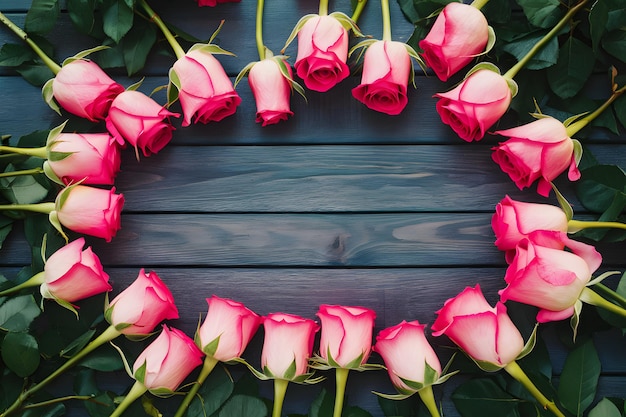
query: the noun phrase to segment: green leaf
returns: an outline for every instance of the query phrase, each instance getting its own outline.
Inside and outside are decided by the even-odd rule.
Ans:
[[[506,392],[490,378],[476,378],[468,381],[459,386],[453,393],[451,397],[455,405],[463,417],[473,417],[496,416],[502,417],[509,416],[514,416],[517,408],[518,400]]]
[[[123,362],[118,352],[113,348],[108,345],[104,345],[90,354],[84,359],[79,362],[80,367],[81,366],[99,371],[108,372],[120,370],[124,368]]]
[[[589,411],[588,417],[621,417],[622,415],[620,411],[615,404],[613,404],[608,398],[603,398],[594,408]]]
[[[201,417],[210,416],[217,412],[233,393],[234,383],[222,366],[217,366],[205,381],[198,391],[198,395],[194,398],[189,406],[186,417]]]
[[[2,245],[4,241],[7,237],[11,231],[14,220],[9,218],[5,216],[0,215],[0,250],[2,247]]]
[[[54,77],[54,73],[43,63],[36,63],[32,64],[24,64],[20,66],[15,69],[26,81],[35,86],[40,87],[44,85],[50,78]]]
[[[599,359],[592,339],[590,338],[569,353],[565,361],[561,375],[558,391],[558,395],[564,408],[577,416],[582,416],[585,410],[590,406],[594,399],[596,393],[597,385],[601,369],[601,364]]]
[[[611,32],[603,37],[602,44],[603,48],[610,54],[617,58],[623,62],[626,62],[626,30],[620,30]]]
[[[549,67],[547,71],[547,78],[550,86],[553,92],[562,98],[570,98],[577,94],[583,87],[589,78],[593,70],[595,62],[595,57],[592,49],[581,41],[573,37],[569,37],[567,41],[561,46],[558,58],[556,65]]]
[[[361,408],[356,406],[351,406],[347,407],[344,407],[342,414],[342,417],[372,417],[372,414]]]
[[[48,189],[41,185],[34,176],[27,175],[29,176],[18,176],[16,177],[4,178],[0,181],[2,193],[9,202],[16,204],[27,204],[38,203],[45,199],[48,194]]]
[[[626,194],[626,173],[619,167],[615,165],[595,165],[582,171],[582,177],[578,182],[576,188],[577,196],[584,207],[589,210],[598,213],[602,213],[611,206],[617,194]]]
[[[378,403],[385,416],[392,417],[392,416],[413,417],[417,417],[423,415],[430,415],[427,413],[419,413],[425,409],[418,395],[415,395],[408,398],[400,400],[393,400],[379,396],[378,397]]]
[[[53,29],[60,12],[60,8],[58,0],[33,0],[26,16],[24,27],[26,32],[44,34]]]
[[[40,362],[40,358],[37,341],[31,334],[19,332],[10,332],[4,338],[0,349],[4,363],[14,372],[21,377],[26,377],[34,373],[38,367]]]
[[[129,32],[124,37],[120,43],[124,60],[128,75],[134,74],[143,68],[149,53],[157,38],[155,26],[142,20],[138,20]]]
[[[19,44],[5,43],[0,49],[0,66],[14,67],[25,63],[26,62],[33,60],[36,56],[29,47],[24,44]]]
[[[96,4],[96,0],[67,0],[67,6],[68,14],[75,28],[80,32],[86,34],[90,34],[94,27],[96,20],[95,14]]]
[[[333,415],[334,401],[334,395],[331,394],[325,389],[323,387],[319,394],[311,404],[309,412],[309,417],[324,417]]]
[[[124,0],[117,0],[107,9],[103,12],[103,27],[104,31],[114,42],[119,43],[122,38],[126,35],[133,25],[133,9],[128,7]]]
[[[0,329],[12,332],[19,332],[26,331],[30,326],[33,320],[41,314],[41,311],[32,295],[25,295],[11,298],[5,302],[0,307]]]
[[[560,4],[559,0],[518,0],[518,4],[522,7],[524,13],[531,24],[538,27],[545,28],[551,28],[558,22],[562,15],[559,9]]]
[[[616,115],[619,121],[622,125],[624,127],[626,127],[626,96],[623,95],[613,102],[613,107]]]
[[[559,47],[557,38],[552,38],[547,44],[536,53],[524,68],[530,70],[537,70],[547,68],[557,63],[559,52]],[[518,61],[522,59],[538,41],[542,39],[545,35],[545,31],[536,31],[529,34],[506,43],[502,48],[502,50],[509,53],[515,57]]]
[[[268,413],[267,407],[261,399],[254,397],[243,395],[235,395],[229,399],[219,412],[218,417],[240,417],[244,416],[249,417],[266,417]]]
[[[606,25],[608,21],[609,7],[604,1],[598,1],[593,3],[588,18],[590,26],[590,32],[592,43],[592,48],[594,52],[598,52],[598,47],[600,44],[601,38],[605,31]]]

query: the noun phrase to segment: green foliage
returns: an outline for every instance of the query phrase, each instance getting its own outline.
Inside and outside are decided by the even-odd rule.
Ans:
[[[616,405],[608,399],[604,398],[592,409],[590,411],[588,415],[590,417],[621,417],[622,414]]]
[[[53,29],[60,12],[60,8],[58,0],[33,0],[30,8],[26,16],[25,27],[26,32],[44,34]]]
[[[4,338],[0,346],[0,350],[4,363],[14,372],[21,377],[25,377],[31,375],[38,367],[40,362],[40,358],[37,341],[32,335],[22,332],[10,332]]]
[[[587,340],[570,352],[567,357],[562,371],[558,390],[559,398],[565,409],[577,416],[582,416],[584,411],[592,404],[596,392],[601,366],[592,338]]]
[[[233,393],[235,385],[231,378],[225,371],[223,367],[218,365],[211,373],[207,379],[199,389],[198,394],[191,403],[188,409],[187,417],[196,417],[213,416],[223,406]]]
[[[11,332],[23,332],[29,329],[33,320],[39,316],[41,311],[33,297],[29,295],[24,295],[4,299],[0,298],[0,330]]]

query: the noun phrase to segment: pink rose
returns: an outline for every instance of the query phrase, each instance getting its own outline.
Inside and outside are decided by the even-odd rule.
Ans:
[[[399,324],[382,330],[376,337],[376,343],[373,350],[381,355],[383,359],[393,385],[401,392],[407,394],[416,392],[415,388],[407,385],[405,381],[410,381],[416,384],[430,385],[438,380],[442,370],[440,362],[436,354],[426,338],[424,332],[425,326],[416,321],[407,322],[403,321]],[[435,371],[434,375],[426,370],[426,364]]]
[[[496,205],[495,211],[491,221],[492,228],[496,236],[495,244],[499,250],[505,251],[507,262],[510,263],[515,254],[515,249],[519,242],[535,230],[547,230],[567,232],[568,228],[568,220],[564,211],[559,207],[547,204],[529,203],[516,201],[507,196]]]
[[[369,308],[328,305],[321,305],[317,314],[321,321],[320,356],[332,366],[342,368],[357,368],[366,363],[371,351],[373,326],[376,315],[374,311]]]
[[[116,176],[120,169],[121,162],[119,145],[115,139],[107,133],[60,133],[48,146],[48,159],[44,164],[44,168],[51,170],[58,179],[66,185],[78,182],[85,184],[97,184],[112,185]]]
[[[399,115],[408,103],[407,94],[407,88],[410,72],[412,68],[409,54],[404,43],[393,41],[378,41],[367,48],[364,58],[363,69],[361,84],[352,90],[352,95],[370,109],[391,115]]]
[[[87,119],[94,122],[100,120],[104,120],[111,104],[115,97],[124,91],[124,87],[114,81],[94,62],[84,59],[78,59],[65,64],[52,81],[52,90],[54,98],[64,109],[73,114]]]
[[[237,107],[242,101],[233,88],[233,84],[220,63],[211,53],[201,49],[193,47],[186,55],[176,61],[170,71],[170,79],[178,90],[178,95],[184,115],[182,126],[189,126],[193,120],[205,124],[212,121],[218,121],[235,113]]]
[[[213,7],[217,5],[217,4],[233,2],[240,2],[240,0],[196,0],[198,4],[199,7],[206,6]]]
[[[320,92],[326,92],[349,75],[349,69],[346,64],[348,52],[349,37],[347,31],[339,21],[330,15],[323,16],[315,15],[308,19],[298,33],[298,48],[296,60],[294,66],[298,75],[309,89]]]
[[[264,341],[261,357],[261,367],[266,375],[273,378],[291,380],[308,372],[308,361],[312,353],[315,334],[319,329],[316,323],[312,320],[293,315],[282,313],[272,313],[263,318],[263,323],[265,332]]]
[[[551,182],[569,167],[568,177],[570,181],[578,180],[581,175],[576,165],[573,140],[568,136],[565,126],[559,121],[548,116],[519,127],[493,132],[497,134],[510,137],[508,140],[493,148],[492,158],[504,172],[508,174],[520,190],[529,186],[538,179],[537,192],[541,195],[547,197],[551,190]]]
[[[142,150],[145,157],[158,152],[171,140],[174,128],[167,119],[169,116],[179,117],[179,114],[168,111],[155,101],[141,92],[130,90],[117,95],[111,106],[106,121],[106,128],[116,139],[120,143],[128,142],[134,147]]]
[[[506,271],[505,280],[508,286],[500,292],[501,302],[511,300],[535,306],[541,308],[536,318],[540,322],[544,322],[561,320],[571,316],[574,312],[574,305],[594,272],[598,269],[602,261],[601,255],[596,251],[594,247],[568,238],[566,232],[540,231],[533,232],[518,244],[515,257]]]
[[[446,5],[440,13],[431,29],[425,38],[419,42],[419,46],[423,51],[423,57],[426,63],[435,73],[440,80],[445,82],[451,76],[465,66],[479,54],[483,52],[488,42],[489,34],[488,22],[480,10],[468,4],[453,2]]]
[[[290,109],[291,84],[281,71],[278,63],[273,59],[268,58],[256,63],[250,70],[248,76],[248,81],[256,102],[257,111],[256,114],[256,122],[262,122],[262,126],[265,126],[278,123],[282,120],[286,120],[294,114]],[[286,67],[291,78],[291,67],[285,62]]]
[[[82,185],[73,185],[65,188],[58,194],[55,204],[56,217],[62,225],[76,232],[102,238],[109,242],[121,227],[121,213],[124,202],[123,194],[115,194],[115,187],[109,190]]]
[[[241,356],[249,342],[257,330],[262,320],[260,316],[250,310],[241,303],[213,295],[207,300],[209,308],[206,318],[197,333],[199,344],[204,353],[222,362],[226,362]]]
[[[512,94],[506,79],[494,71],[483,69],[473,73],[450,92],[435,94],[440,99],[435,106],[443,123],[448,125],[464,140],[469,141],[480,140],[491,126],[504,115],[510,105]]]
[[[149,390],[162,390],[175,391],[187,376],[202,363],[203,354],[195,344],[193,340],[180,330],[163,325],[163,330],[155,340],[149,344],[137,358],[133,366],[133,377],[140,382]]]
[[[480,364],[482,362],[499,367],[503,367],[517,358],[524,348],[524,342],[520,333],[507,314],[505,305],[501,302],[497,303],[495,309],[489,305],[483,295],[478,283],[474,288],[468,287],[455,297],[447,300],[444,304],[443,308],[436,312],[437,317],[432,327],[434,336],[446,335],[468,355]]]
[[[44,267],[44,281],[40,287],[40,292],[44,298],[61,300],[70,303],[104,292],[109,292],[112,288],[109,282],[109,276],[104,271],[99,258],[95,255],[90,247],[84,250],[85,239],[81,237],[64,246],[48,257]]]
[[[173,297],[169,289],[155,272],[145,273],[144,269],[141,269],[136,280],[112,300],[105,313],[108,322],[124,334],[131,335],[147,335],[151,333],[157,324],[166,319],[175,319],[179,317],[177,308],[174,303]]]

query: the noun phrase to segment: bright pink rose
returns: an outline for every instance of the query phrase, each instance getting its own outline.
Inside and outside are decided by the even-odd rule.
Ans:
[[[547,197],[551,190],[551,182],[569,167],[568,177],[570,181],[578,180],[581,175],[577,167],[574,152],[574,142],[568,135],[565,127],[562,122],[550,117],[545,117],[519,127],[493,132],[497,134],[510,137],[508,140],[493,148],[492,158],[511,178],[520,190],[529,186],[538,179],[537,192],[541,195]]]
[[[263,323],[265,332],[264,341],[261,357],[261,367],[267,376],[280,379],[292,380],[297,377],[306,374],[308,369],[308,361],[311,356],[315,334],[319,330],[319,326],[312,320],[293,315],[281,313],[272,313],[263,318]]]
[[[257,111],[256,114],[256,123],[262,122],[262,126],[274,124],[287,119],[294,114],[290,109],[291,84],[281,71],[278,63],[273,59],[268,58],[256,63],[250,70],[248,76],[248,81],[256,102]],[[286,62],[285,64],[291,78],[291,68]]]
[[[115,97],[124,91],[124,87],[113,80],[94,62],[84,59],[78,59],[64,65],[52,81],[53,96],[62,108],[73,114],[93,121],[104,120],[111,104]]]
[[[535,230],[547,230],[567,232],[568,228],[568,221],[565,212],[559,207],[547,204],[530,203],[515,201],[506,195],[496,206],[495,212],[491,221],[492,228],[496,236],[495,244],[499,250],[505,251],[507,262],[510,263],[515,254],[515,249],[519,242]]]
[[[217,4],[233,2],[240,2],[240,0],[196,0],[198,4],[198,6],[206,6],[213,7],[217,5]]]
[[[391,115],[399,115],[408,103],[407,94],[407,87],[412,66],[405,43],[393,41],[378,41],[367,48],[364,59],[361,84],[352,90],[352,95],[370,109]]]
[[[122,93],[116,97],[111,106],[106,121],[106,128],[116,139],[121,144],[127,142],[137,149],[141,149],[145,157],[158,152],[171,140],[174,128],[167,119],[171,116],[179,117],[179,114],[170,112],[151,98],[138,91],[129,90]]]
[[[436,312],[438,316],[432,326],[434,336],[446,335],[467,354],[479,363],[484,362],[499,367],[503,367],[516,359],[523,350],[524,342],[520,333],[507,314],[505,305],[501,302],[497,303],[495,308],[491,307],[484,297],[478,283],[474,288],[468,287],[455,297],[447,300],[444,304],[443,308]]]
[[[204,353],[222,362],[226,362],[241,356],[262,321],[261,317],[246,307],[241,303],[213,295],[207,300],[209,308],[206,318],[198,330],[197,337],[200,346]]]
[[[120,169],[121,161],[119,145],[115,139],[107,133],[60,133],[48,146],[48,160],[44,163],[60,181],[67,185],[72,183],[112,185],[116,176]]]
[[[451,76],[465,66],[479,54],[483,52],[488,42],[489,34],[488,22],[481,11],[470,5],[456,2],[452,2],[446,5],[440,13],[431,29],[425,38],[419,42],[419,46],[423,51],[423,57],[426,63],[435,73],[440,80],[445,82]]]
[[[192,48],[186,55],[176,61],[170,71],[170,79],[179,91],[178,95],[184,115],[182,126],[189,126],[193,121],[205,124],[212,121],[218,121],[235,113],[237,107],[242,101],[234,89],[231,81],[220,63],[211,53],[198,48]]]
[[[149,390],[164,390],[175,391],[187,376],[202,363],[203,354],[195,344],[193,340],[180,330],[163,325],[163,330],[155,340],[149,344],[137,358],[133,366],[133,376]]]
[[[298,33],[298,48],[296,60],[294,66],[298,75],[309,89],[320,92],[326,92],[349,75],[349,68],[346,64],[348,52],[349,37],[347,31],[339,21],[331,16],[320,16],[316,15],[308,19]]]
[[[102,238],[109,242],[121,227],[121,213],[125,198],[120,194],[115,194],[115,187],[109,190],[82,185],[73,185],[65,188],[58,194],[55,203],[56,216],[62,225],[76,232]]]
[[[500,74],[490,70],[482,69],[473,73],[461,83],[451,91],[434,95],[440,99],[435,106],[443,123],[449,125],[458,135],[462,139],[468,141],[480,140],[491,126],[502,117],[509,107],[512,98],[512,94],[507,82]]]
[[[373,327],[376,315],[373,310],[361,307],[326,305],[321,305],[317,314],[321,322],[320,356],[326,360],[331,366],[343,368],[357,368],[366,363],[371,351]]]
[[[408,394],[416,392],[415,388],[410,387],[403,381],[410,381],[417,384],[430,385],[438,380],[442,370],[440,362],[436,354],[426,338],[424,332],[425,326],[416,321],[407,322],[403,320],[400,324],[384,329],[376,337],[376,343],[373,350],[378,353],[383,359],[393,385],[401,392]],[[426,364],[435,371],[435,376],[426,372]]]
[[[601,255],[596,251],[594,247],[568,238],[566,232],[540,231],[533,232],[518,244],[515,257],[506,271],[505,280],[509,286],[500,291],[501,302],[511,300],[535,306],[540,308],[537,318],[538,322],[557,321],[570,317],[574,312],[574,305],[594,272],[598,269],[602,261]]]
[[[104,292],[111,291],[108,274],[104,271],[99,258],[95,255],[90,247],[84,250],[85,239],[81,237],[64,246],[48,257],[44,267],[44,281],[39,288],[43,298],[56,299],[71,303]]]
[[[151,333],[158,323],[167,319],[175,319],[179,317],[177,308],[172,295],[169,289],[155,272],[145,273],[144,269],[141,269],[136,280],[112,300],[105,313],[108,322],[117,328],[121,333],[129,335],[146,335]]]

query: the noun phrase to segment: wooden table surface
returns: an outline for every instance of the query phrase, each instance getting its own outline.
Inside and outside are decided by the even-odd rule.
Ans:
[[[355,74],[327,93],[307,92],[308,103],[294,94],[291,120],[263,128],[254,122],[255,105],[246,79],[236,88],[243,101],[236,114],[221,122],[182,128],[178,119],[172,142],[158,154],[136,160],[133,150],[126,149],[116,187],[126,198],[121,230],[111,243],[88,238],[111,277],[115,293],[134,280],[140,267],[156,271],[171,288],[182,316],[172,324],[193,335],[199,315],[206,312],[206,298],[213,294],[241,301],[260,314],[281,311],[313,318],[320,304],[364,305],[377,311],[376,331],[408,319],[432,324],[435,310],[466,287],[479,283],[492,303],[503,286],[504,255],[496,249],[490,219],[497,202],[507,195],[517,200],[556,203],[553,197],[546,201],[532,190],[520,191],[491,159],[491,148],[499,139],[489,136],[479,143],[465,143],[439,120],[432,95],[451,86],[418,72],[406,110],[397,117],[372,112],[352,98],[350,90],[360,82]],[[163,18],[200,38],[208,38],[222,18],[226,20],[219,36],[220,45],[238,56],[218,58],[233,78],[244,65],[257,59],[254,38],[254,4],[250,1],[199,9],[193,1],[154,1],[150,3]],[[0,133],[15,137],[57,125],[64,121],[41,101],[41,91],[7,68],[0,69]],[[625,341],[617,331],[599,335],[597,346],[603,366],[599,396],[624,396],[626,381]],[[266,1],[264,33],[268,47],[278,53],[299,16],[317,11],[315,2]],[[347,403],[361,406],[376,416],[382,415],[371,390],[393,392],[383,371],[351,375]],[[57,48],[57,61],[96,44],[73,29],[66,14],[62,14],[50,38]],[[114,71],[116,80],[126,86],[145,76],[141,91],[148,93],[167,82],[167,71],[174,59],[170,56],[150,56],[147,68],[132,78]],[[625,163],[626,135],[610,138],[600,130],[584,142],[603,163]],[[0,271],[9,274],[30,263],[31,256],[19,226],[0,251]],[[293,387],[288,393],[284,412],[307,412],[310,400],[320,391],[318,387]],[[556,335],[556,323],[542,327],[558,377],[566,351]],[[359,23],[363,32],[378,38],[382,32],[378,2],[371,2]],[[603,268],[625,270],[624,244],[599,246],[604,258]],[[413,30],[395,1],[390,2],[394,40],[406,41]],[[1,0],[0,9],[22,27],[29,1]],[[434,390],[446,416],[458,415],[449,397],[457,383],[453,380]],[[558,185],[581,217],[585,215],[567,179],[559,178]],[[245,356],[254,364],[260,351],[261,341],[258,334]],[[0,44],[18,41],[8,30],[0,27]],[[349,13],[346,0],[330,4]],[[164,104],[164,91],[153,96]],[[295,57],[295,42],[286,52]]]

